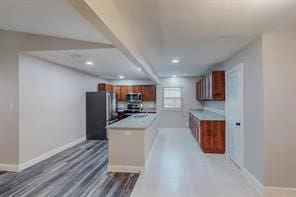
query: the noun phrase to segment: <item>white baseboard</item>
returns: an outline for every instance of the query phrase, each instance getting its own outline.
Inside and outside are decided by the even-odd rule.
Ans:
[[[292,188],[278,187],[265,187],[265,191],[264,192],[265,196],[263,197],[276,197],[274,196],[279,197],[295,197],[296,195],[296,188]]]
[[[18,166],[18,171],[24,170],[25,169],[48,158],[65,150],[82,142],[86,140],[86,137],[82,137],[82,138],[77,139],[69,143],[58,148],[48,152],[33,159],[25,162],[19,165]]]
[[[264,188],[263,184],[254,177],[246,168],[242,168],[241,171],[242,174],[248,181],[256,190],[262,197],[264,193]]]
[[[143,166],[129,166],[113,165],[108,165],[107,170],[109,172],[119,172],[134,173],[140,173],[144,171],[145,169],[145,167]]]
[[[17,165],[4,164],[0,164],[0,171],[5,171],[18,172],[19,170],[19,166]]]
[[[145,159],[145,167],[146,169],[149,164],[151,159],[152,151],[154,150],[157,139],[158,141],[159,135],[159,128],[157,128],[157,133],[152,146],[148,155],[147,159]]]
[[[267,197],[295,197],[296,195],[296,188],[277,187],[264,187],[262,183],[257,180],[247,169],[243,168],[241,171],[243,175],[248,181],[257,191],[260,195],[260,196]]]

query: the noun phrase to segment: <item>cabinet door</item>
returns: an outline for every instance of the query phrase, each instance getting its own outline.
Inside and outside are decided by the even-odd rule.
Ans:
[[[109,84],[107,84],[106,87],[106,91],[111,92],[113,92],[113,86]]]
[[[211,73],[207,76],[208,84],[208,91],[207,89],[208,93],[208,100],[212,100],[212,73]]]
[[[200,143],[200,120],[197,119],[196,128],[196,139],[197,143]]]
[[[201,80],[197,82],[196,87],[196,95],[197,93],[196,97],[198,97],[195,99],[200,100],[202,100],[202,81]]]
[[[201,140],[200,138],[202,150],[206,153],[219,153],[224,154],[225,152],[225,121],[202,121],[201,124]]]
[[[133,93],[134,89],[132,88],[135,86],[126,86],[127,88],[127,93]]]
[[[142,86],[140,85],[136,85],[134,86],[133,87],[133,92],[136,93],[142,93]]]
[[[119,101],[126,101],[126,95],[128,92],[128,87],[126,86],[120,86],[120,87]]]
[[[106,84],[98,84],[98,88],[97,86],[98,91],[106,91]]]
[[[189,111],[189,127],[192,133],[192,115]]]
[[[207,81],[206,77],[203,77],[203,100],[207,100]]]
[[[196,138],[196,122],[194,116],[193,119],[193,128],[192,133],[194,138]]]
[[[216,101],[221,101],[225,100],[225,71],[213,71],[212,74],[212,99]]]
[[[105,84],[101,83],[102,84],[98,84],[98,91],[105,91],[112,92],[113,90],[113,86],[109,84]]]
[[[120,86],[113,86],[113,92],[117,94],[118,95],[118,99],[120,99]]]
[[[196,100],[199,100],[200,95],[199,94],[199,82],[196,82]]]
[[[154,85],[145,85],[144,87],[143,85],[142,92],[142,100],[145,101],[156,101],[156,86]]]

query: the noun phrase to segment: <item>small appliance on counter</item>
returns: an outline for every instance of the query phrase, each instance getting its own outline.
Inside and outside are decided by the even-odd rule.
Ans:
[[[105,140],[107,139],[106,126],[115,122],[119,120],[116,118],[118,118],[117,109],[118,101],[117,94],[115,93],[102,91],[100,92],[86,92],[86,136],[88,140]]]

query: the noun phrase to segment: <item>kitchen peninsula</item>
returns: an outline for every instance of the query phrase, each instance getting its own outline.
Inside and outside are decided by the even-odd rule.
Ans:
[[[109,147],[109,152],[108,171],[113,172],[125,172],[138,173],[145,170],[148,160],[151,149],[158,133],[157,127],[158,121],[157,114],[136,114],[106,127],[107,128]]]

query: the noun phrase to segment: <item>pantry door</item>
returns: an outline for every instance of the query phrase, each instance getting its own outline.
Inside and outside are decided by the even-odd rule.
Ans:
[[[243,166],[243,121],[243,80],[243,63],[231,69],[226,72],[226,117],[227,132],[228,140],[228,153],[230,158],[238,167],[242,168]]]

